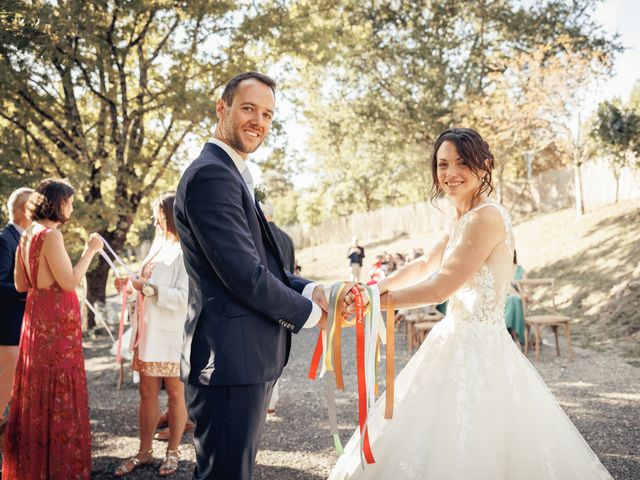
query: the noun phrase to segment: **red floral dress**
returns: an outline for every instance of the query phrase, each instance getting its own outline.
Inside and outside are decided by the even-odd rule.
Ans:
[[[33,236],[29,253],[29,287],[20,341],[19,356],[13,387],[9,421],[7,428],[3,457],[2,480],[89,479],[91,474],[91,440],[88,407],[87,385],[82,348],[80,307],[75,292],[66,292],[56,283],[46,288],[37,288],[31,282],[37,278],[40,255],[45,238],[48,228]],[[22,268],[26,270],[19,250]]]

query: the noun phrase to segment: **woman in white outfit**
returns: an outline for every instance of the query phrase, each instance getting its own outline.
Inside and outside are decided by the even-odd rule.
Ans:
[[[159,469],[159,476],[168,476],[177,473],[179,459],[178,448],[187,418],[187,413],[184,396],[184,387],[179,377],[180,361],[184,324],[187,312],[188,279],[183,261],[183,257],[175,227],[173,212],[174,193],[164,193],[153,204],[154,222],[159,231],[158,237],[142,264],[138,278],[131,278],[132,293],[136,296],[136,304],[132,324],[133,335],[131,348],[134,352],[133,369],[140,373],[139,391],[140,395],[139,414],[139,425],[140,447],[138,453],[121,464],[113,474],[117,477],[127,476],[139,467],[153,462],[152,440],[160,416],[159,395],[163,378],[169,400],[168,419],[170,436],[165,458]],[[124,279],[116,279],[116,289],[121,290]]]
[[[330,475],[330,479],[518,480],[577,480],[612,479],[609,474],[560,407],[534,368],[512,340],[504,326],[504,306],[512,274],[514,239],[509,215],[503,207],[488,198],[492,190],[491,176],[494,160],[488,145],[475,130],[459,128],[444,131],[436,141],[432,157],[433,198],[445,193],[454,204],[457,218],[449,233],[439,242],[431,253],[412,262],[379,283],[381,293],[392,291],[397,308],[412,308],[449,302],[446,316],[433,330],[397,378],[394,419],[384,420],[384,394],[379,400],[368,424],[375,463],[361,468],[359,434],[357,430]]]

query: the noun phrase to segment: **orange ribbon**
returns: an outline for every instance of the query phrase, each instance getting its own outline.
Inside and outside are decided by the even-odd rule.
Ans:
[[[334,370],[336,388],[344,390],[341,359],[341,335],[343,327],[356,326],[356,360],[358,387],[359,428],[361,435],[361,454],[368,464],[375,463],[371,448],[367,426],[368,407],[367,388],[367,378],[375,384],[376,380],[375,374],[367,376],[367,367],[365,363],[365,335],[375,331],[373,328],[366,330],[365,325],[366,321],[381,321],[379,315],[375,317],[371,311],[365,319],[365,307],[362,293],[359,286],[354,283],[344,285],[335,302],[330,309],[333,314],[332,331],[327,332],[326,344],[322,344],[324,332],[320,332],[313,354],[308,375],[312,380],[317,378],[317,372],[324,353],[326,357],[324,363],[326,370]],[[390,292],[381,295],[379,309],[386,309],[386,382],[385,419],[391,419],[393,415],[394,391],[394,340],[395,318],[395,302]],[[351,323],[342,318],[344,298],[348,293],[352,293],[355,300],[355,318]],[[379,356],[379,339],[383,332],[379,332],[375,345],[375,368],[377,372],[377,360]],[[377,385],[375,385],[375,394],[377,394]],[[333,288],[337,288],[337,283]]]
[[[357,286],[350,291],[354,294],[356,309],[356,358],[358,386],[359,425],[361,436],[362,452],[368,464],[375,463],[371,449],[369,440],[368,429],[366,429],[367,409],[367,404],[364,349],[365,345],[364,305],[362,294]]]

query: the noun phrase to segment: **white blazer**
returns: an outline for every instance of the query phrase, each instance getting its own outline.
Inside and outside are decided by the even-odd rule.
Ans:
[[[188,278],[184,264],[182,251],[178,242],[170,242],[162,241],[154,245],[142,264],[143,266],[150,261],[157,263],[148,281],[157,287],[158,295],[145,297],[138,296],[138,300],[142,297],[142,323],[138,343],[138,358],[144,362],[168,362],[179,363],[182,349],[183,331],[187,313],[188,299]],[[139,301],[137,301],[132,323],[133,332],[138,332],[138,317]],[[135,345],[138,335],[132,335],[131,349]]]

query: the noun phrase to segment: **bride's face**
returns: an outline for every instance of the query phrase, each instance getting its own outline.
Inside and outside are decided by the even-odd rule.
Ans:
[[[479,188],[481,184],[481,177],[477,176],[467,165],[464,159],[461,158],[456,148],[455,144],[449,141],[445,141],[439,148],[436,155],[437,161],[437,169],[438,181],[441,189],[449,196],[455,200],[466,201],[470,201],[474,194]]]

